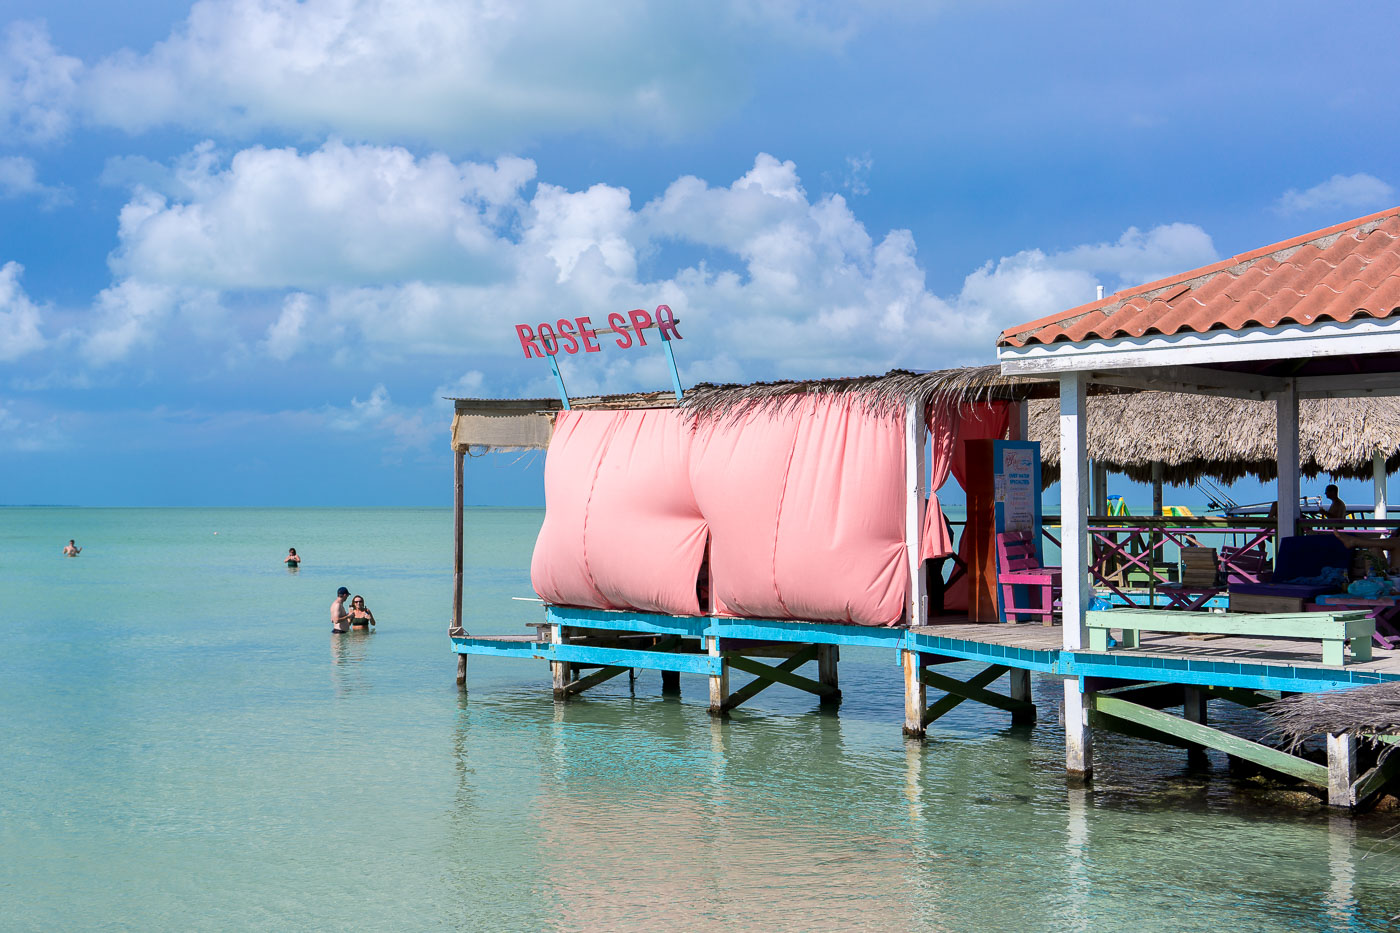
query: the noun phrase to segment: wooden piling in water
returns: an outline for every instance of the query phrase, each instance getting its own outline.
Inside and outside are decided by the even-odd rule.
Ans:
[[[925,736],[925,717],[927,705],[927,697],[925,685],[921,675],[923,665],[920,652],[905,650],[901,653],[903,666],[905,693],[905,717],[903,732],[906,737],[921,738]]]
[[[720,640],[716,637],[707,637],[705,641],[707,652],[711,657],[719,658],[720,673],[709,675],[709,712],[715,716],[722,716],[727,715],[729,696],[729,664],[721,657]]]
[[[835,645],[818,645],[817,649],[818,679],[821,684],[832,689],[833,693],[822,696],[821,703],[825,705],[832,705],[839,704],[841,699],[838,674],[839,647]]]

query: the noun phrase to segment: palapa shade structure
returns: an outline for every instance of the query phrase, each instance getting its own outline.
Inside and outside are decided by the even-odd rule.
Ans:
[[[1205,476],[1229,482],[1249,475],[1268,481],[1277,477],[1276,412],[1275,403],[1214,396],[1152,391],[1129,394],[1097,395],[1087,402],[1087,457],[1138,482],[1152,482],[1152,462],[1162,462],[1164,482],[1187,484]],[[1323,474],[1356,479],[1371,479],[1375,452],[1385,455],[1387,474],[1400,469],[1400,398],[1378,397],[1310,399],[1300,401],[1299,447],[1302,473],[1311,477]],[[1030,402],[1029,439],[1040,442],[1044,479],[1048,484],[1059,477],[1059,405],[1053,401]]]

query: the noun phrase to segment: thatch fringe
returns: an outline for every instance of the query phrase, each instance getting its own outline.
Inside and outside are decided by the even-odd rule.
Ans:
[[[1047,394],[1054,390],[1055,383],[1043,380],[1003,376],[996,364],[919,373],[903,370],[894,370],[882,376],[728,385],[699,384],[686,392],[681,408],[703,419],[734,419],[758,408],[781,412],[792,408],[804,398],[814,395],[855,395],[873,415],[886,416],[902,412],[911,404],[926,406],[937,404],[964,405],[995,399],[1018,399]]]
[[[1400,683],[1384,683],[1331,692],[1298,694],[1264,704],[1261,709],[1269,720],[1271,737],[1284,740],[1291,750],[1311,736],[1322,734],[1350,734],[1359,737],[1400,734]]]
[[[1088,457],[1104,464],[1111,471],[1141,482],[1150,482],[1153,460],[1163,463],[1165,482],[1181,485],[1207,476],[1230,482],[1247,475],[1267,481],[1277,477],[1275,403],[1179,393],[1143,392],[1091,397],[1088,403]],[[1324,474],[1355,479],[1371,478],[1373,452],[1384,452],[1389,473],[1400,469],[1400,398],[1304,399],[1300,404],[1300,448],[1302,473],[1311,477]],[[1052,402],[1031,402],[1029,437],[1042,443],[1043,478],[1048,484],[1059,477],[1059,411]]]

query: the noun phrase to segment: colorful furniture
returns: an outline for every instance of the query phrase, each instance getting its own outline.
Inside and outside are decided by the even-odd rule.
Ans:
[[[1375,630],[1374,620],[1364,611],[1340,611],[1329,607],[1327,611],[1308,613],[1242,614],[1234,613],[1187,613],[1164,610],[1125,609],[1095,610],[1086,613],[1090,651],[1108,652],[1110,628],[1121,629],[1118,645],[1124,648],[1139,648],[1142,631],[1182,634],[1211,634],[1228,636],[1271,637],[1316,640],[1322,642],[1322,663],[1330,666],[1343,667],[1346,662],[1345,653],[1349,645],[1353,661],[1364,662],[1372,660],[1372,640]]]
[[[1280,543],[1272,579],[1270,583],[1231,583],[1229,587],[1231,612],[1302,612],[1305,604],[1324,594],[1334,593],[1345,586],[1346,574],[1351,562],[1350,550],[1333,535],[1302,535],[1283,538]],[[1340,585],[1321,581],[1330,567],[1340,570]]]
[[[1039,617],[1044,625],[1052,625],[1056,604],[1061,592],[1061,567],[1042,567],[1036,554],[1035,542],[1029,532],[1007,532],[996,534],[998,566],[997,580],[1001,596],[1003,615],[1007,622],[1019,622],[1021,615]],[[1038,595],[1037,605],[1017,605],[1014,589],[1019,586],[1027,588]]]
[[[1393,650],[1400,645],[1400,615],[1400,601],[1395,597],[1365,598],[1342,593],[1320,596],[1305,606],[1306,611],[1321,612],[1344,610],[1358,610],[1366,612],[1375,624],[1374,643],[1387,650]]]

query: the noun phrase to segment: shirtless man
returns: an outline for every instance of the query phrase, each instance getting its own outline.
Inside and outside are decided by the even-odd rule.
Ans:
[[[350,594],[348,589],[342,586],[338,589],[336,598],[331,605],[330,611],[333,628],[333,633],[343,633],[349,631],[350,627],[349,614],[345,605],[345,600]]]
[[[1346,518],[1348,510],[1346,505],[1339,497],[1338,485],[1330,484],[1324,489],[1324,494],[1330,501],[1323,511],[1324,518],[1339,520]]]
[[[70,539],[69,543],[64,547],[62,552],[64,556],[71,557],[75,557],[81,552],[82,548],[75,545],[74,539]]]

